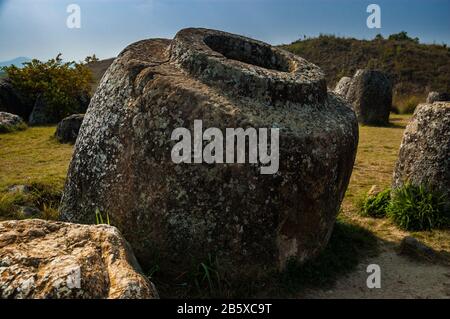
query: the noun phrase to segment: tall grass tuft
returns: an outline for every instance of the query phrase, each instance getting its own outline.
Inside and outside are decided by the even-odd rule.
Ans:
[[[359,211],[361,216],[379,218],[383,218],[386,216],[388,208],[390,204],[391,194],[390,196],[391,190],[389,189],[385,189],[377,194],[370,196],[366,196],[360,205],[360,209]]]
[[[402,187],[393,191],[391,202],[388,209],[388,216],[399,228],[410,231],[419,231],[443,228],[450,227],[450,209],[448,199],[445,194],[424,185],[418,185],[406,184]]]

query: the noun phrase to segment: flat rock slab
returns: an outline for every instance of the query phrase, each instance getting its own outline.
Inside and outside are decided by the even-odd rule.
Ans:
[[[18,221],[6,221],[0,223],[0,298],[147,298],[157,298],[158,294],[152,283],[144,276],[138,272],[139,267],[129,246],[116,228],[105,225],[82,225],[33,219]]]

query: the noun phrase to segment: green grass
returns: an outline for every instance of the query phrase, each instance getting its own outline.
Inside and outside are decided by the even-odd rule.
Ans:
[[[360,205],[359,213],[363,216],[368,217],[381,218],[386,217],[388,207],[389,207],[391,197],[390,194],[390,190],[389,188],[382,191],[375,195],[369,195],[365,197]]]
[[[22,123],[18,125],[8,125],[0,124],[0,133],[8,133],[18,131],[26,130],[29,127],[24,123]]]
[[[343,203],[343,216],[349,223],[361,226],[371,231],[377,236],[387,241],[396,242],[400,241],[405,235],[412,235],[400,229],[389,219],[375,219],[363,217],[359,214],[361,198],[364,198],[373,185],[377,185],[379,189],[385,189],[391,187],[393,172],[404,130],[408,122],[411,115],[404,115],[390,114],[390,121],[391,125],[387,127],[359,126],[359,144],[355,163],[349,185]],[[436,229],[423,232],[419,235],[421,240],[438,251],[442,250],[450,253],[450,230],[446,229]],[[414,232],[414,236],[418,235]]]
[[[73,146],[59,143],[54,138],[55,126],[47,127],[31,127],[24,131],[9,133],[0,135],[0,190],[8,186],[18,184],[29,184],[33,182],[54,185],[62,189],[63,184],[66,176],[69,163],[73,150]]]
[[[58,143],[53,136],[56,128],[52,126],[47,127],[31,127],[24,131],[18,131],[0,135],[0,219],[21,218],[17,214],[17,206],[22,205],[34,206],[44,212],[42,218],[54,219],[57,215],[57,209],[72,152],[72,146]],[[28,185],[33,190],[28,194],[15,194],[7,191],[8,187],[14,185]]]
[[[110,222],[109,215],[107,212],[104,220],[103,215],[98,208],[95,211],[95,217],[96,225],[97,225],[103,224],[110,225]]]
[[[377,239],[392,242],[397,242],[406,235],[411,234],[400,230],[388,219],[375,219],[362,217],[358,214],[357,199],[365,195],[372,186],[377,185],[381,190],[391,186],[392,174],[405,126],[410,116],[391,114],[390,127],[361,126],[358,150],[356,161],[348,189],[343,204],[343,208],[328,246],[317,259],[301,266],[290,263],[286,272],[273,274],[269,279],[230,284],[214,258],[193,264],[191,272],[175,283],[166,282],[162,274],[164,270],[156,266],[148,271],[163,297],[241,297],[254,296],[259,297],[292,296],[305,287],[329,286],[342,275],[351,271],[365,256],[375,254]],[[53,137],[55,127],[32,127],[24,131],[0,134],[0,219],[21,218],[14,215],[14,206],[30,203],[43,210],[43,218],[51,219],[58,215],[56,210],[73,149],[72,145],[58,143]],[[436,250],[450,251],[450,230],[444,229],[411,233]],[[35,185],[34,195],[13,194],[6,192],[6,187],[17,184]]]
[[[369,190],[373,185],[377,185],[381,190],[391,186],[393,169],[398,156],[398,153],[404,129],[411,115],[402,115],[390,114],[390,127],[359,126],[359,142],[356,159],[351,178],[344,202],[344,207],[356,211],[358,202],[361,197],[366,195]]]
[[[392,199],[388,209],[388,215],[396,225],[402,229],[413,231],[419,231],[443,228],[450,228],[450,209],[448,200],[445,195],[441,193],[423,185],[416,186],[416,185],[407,184],[393,192]]]

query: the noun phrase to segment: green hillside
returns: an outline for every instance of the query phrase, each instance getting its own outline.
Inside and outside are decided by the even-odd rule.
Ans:
[[[294,42],[289,45],[283,45],[282,47],[318,65],[325,71],[329,87],[333,88],[341,76],[352,76],[357,69],[362,68],[380,69],[388,73],[395,82],[394,96],[394,102],[407,99],[422,100],[430,90],[445,91],[450,91],[450,49],[445,45],[429,45],[419,43],[419,39],[409,37],[405,31],[385,39],[379,36],[372,40],[360,40],[352,38],[341,38],[331,35],[322,35],[316,38],[310,38]]]

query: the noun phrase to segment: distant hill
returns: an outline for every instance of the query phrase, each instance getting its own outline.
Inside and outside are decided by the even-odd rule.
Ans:
[[[93,80],[92,89],[94,92],[98,85],[103,75],[114,60],[114,58],[108,58],[110,59],[101,60],[93,62],[88,63],[87,66],[91,71],[93,76]]]
[[[445,45],[434,45],[420,44],[418,38],[410,39],[405,31],[400,33],[392,35],[386,40],[379,36],[372,40],[360,40],[352,38],[342,38],[330,35],[322,35],[316,38],[310,38],[294,42],[289,45],[283,45],[282,47],[305,58],[321,67],[326,74],[328,85],[332,89],[342,76],[352,76],[358,68],[366,68],[379,69],[389,73],[395,84],[394,100],[413,96],[423,98],[429,90],[450,91],[450,49]]]
[[[31,61],[31,59],[26,57],[18,57],[16,58],[11,60],[5,61],[0,61],[0,67],[8,66],[13,65],[18,66],[16,67],[21,67],[22,65],[22,63],[29,62]]]

